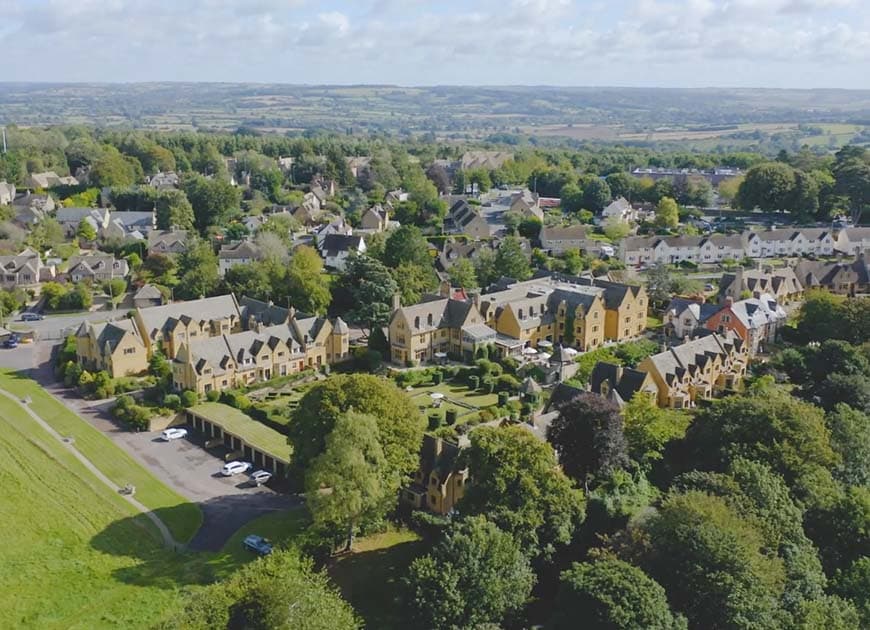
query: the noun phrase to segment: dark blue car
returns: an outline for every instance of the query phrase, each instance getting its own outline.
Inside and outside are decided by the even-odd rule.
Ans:
[[[247,549],[256,553],[259,555],[264,556],[271,554],[273,550],[272,544],[266,539],[257,535],[249,535],[244,539],[243,544]]]

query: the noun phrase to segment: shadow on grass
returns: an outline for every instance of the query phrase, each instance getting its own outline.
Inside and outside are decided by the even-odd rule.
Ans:
[[[348,600],[365,620],[366,627],[388,629],[400,627],[400,614],[398,596],[402,589],[401,579],[407,575],[408,568],[413,560],[427,551],[427,544],[420,540],[400,543],[383,549],[355,552],[335,559],[328,568],[329,575],[339,587],[344,598]]]
[[[157,529],[149,518],[143,514],[116,521],[92,538],[90,542],[92,548],[111,555],[129,557],[132,561],[130,565],[114,570],[114,578],[123,583],[171,589],[193,584],[204,584],[226,576],[229,572],[255,556],[243,548],[241,540],[249,533],[257,533],[274,540],[289,538],[299,533],[307,523],[305,511],[293,505],[294,498],[276,494],[253,495],[230,495],[213,499],[199,504],[204,518],[202,526],[188,546],[169,549],[165,547]],[[153,510],[153,514],[165,522],[184,517],[185,505]]]

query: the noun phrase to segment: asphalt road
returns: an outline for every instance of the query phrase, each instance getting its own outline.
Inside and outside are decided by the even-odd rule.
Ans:
[[[97,322],[125,318],[128,310],[116,310],[114,311],[100,311],[59,315],[48,315],[42,320],[30,322],[25,322],[18,319],[8,319],[6,325],[17,332],[33,331],[39,339],[52,339],[57,340],[68,334],[72,333],[85,321]]]

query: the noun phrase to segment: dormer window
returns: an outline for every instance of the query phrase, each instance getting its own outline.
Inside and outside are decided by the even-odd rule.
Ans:
[[[427,322],[428,326],[432,326],[433,324],[433,315],[430,313],[427,318]]]
[[[414,327],[417,329],[421,328],[420,327],[420,318],[421,317],[417,316],[414,321]]]

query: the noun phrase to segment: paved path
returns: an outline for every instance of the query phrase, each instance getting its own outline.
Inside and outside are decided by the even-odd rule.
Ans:
[[[105,485],[118,494],[121,488],[105,475],[69,441],[65,439],[27,405],[22,403],[20,399],[0,388],[0,394],[14,402],[31,416],[42,428],[56,439]],[[179,549],[184,546],[175,540],[167,527],[160,518],[155,515],[150,509],[130,495],[121,495],[123,498],[151,520],[161,533],[165,546],[171,549]]]

